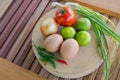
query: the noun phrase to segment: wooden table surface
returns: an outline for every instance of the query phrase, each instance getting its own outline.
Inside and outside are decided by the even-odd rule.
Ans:
[[[5,12],[0,13],[1,16],[2,14],[2,17],[0,17],[0,57],[1,57],[13,63],[31,71],[33,71],[33,72],[43,76],[49,80],[70,80],[70,79],[66,79],[58,77],[55,76],[46,71],[38,62],[33,52],[31,42],[31,34],[34,27],[38,20],[47,12],[53,8],[50,6],[52,2],[57,1],[59,0],[9,0],[11,1],[11,5],[10,3],[4,8],[1,9]],[[99,68],[92,73],[84,77],[79,78],[75,79],[71,79],[72,80],[104,80],[103,67],[103,65],[102,64]],[[118,33],[120,34],[120,19],[112,16],[106,15],[108,17],[116,24]],[[114,75],[109,79],[111,80],[120,80],[120,66],[119,66],[116,71]],[[112,39],[111,38],[110,43],[111,52],[114,52],[113,48],[114,44]],[[112,64],[112,68],[113,70],[117,62],[117,59],[114,64],[113,66]],[[8,0],[2,0],[5,1],[10,1]],[[119,52],[120,54],[120,49]]]
[[[4,59],[0,58],[0,80],[17,80],[15,79],[20,80],[41,80],[39,79],[44,80],[46,80],[46,78],[42,77],[44,76],[38,75],[36,74],[31,71],[24,69],[24,68],[14,64]]]

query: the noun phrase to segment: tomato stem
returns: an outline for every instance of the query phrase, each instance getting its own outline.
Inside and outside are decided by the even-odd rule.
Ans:
[[[61,15],[62,14],[65,14],[66,12],[66,10],[64,8],[60,10]]]

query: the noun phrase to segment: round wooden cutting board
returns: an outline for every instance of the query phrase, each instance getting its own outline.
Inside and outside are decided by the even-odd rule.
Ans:
[[[81,77],[87,75],[92,72],[96,69],[101,65],[103,61],[102,60],[99,56],[97,46],[97,41],[94,33],[92,29],[89,31],[92,37],[92,42],[90,43],[91,44],[85,47],[80,47],[79,51],[77,55],[77,56],[72,59],[67,61],[68,65],[66,65],[59,63],[56,62],[56,69],[52,68],[54,67],[50,65],[52,64],[46,63],[48,64],[45,64],[41,61],[39,59],[40,64],[49,72],[57,76],[65,78],[76,78]],[[40,33],[40,28],[41,24],[46,18],[50,17],[54,17],[55,13],[57,8],[55,9],[54,9],[49,12],[40,19],[37,23],[33,31],[32,36],[32,41],[34,41],[37,46],[39,46],[43,47],[44,36],[43,38],[41,31]],[[35,54],[38,59],[40,58],[38,54],[37,53],[36,49],[35,49],[33,45],[33,50]],[[59,54],[59,52],[54,54],[56,55],[56,56],[62,59]]]

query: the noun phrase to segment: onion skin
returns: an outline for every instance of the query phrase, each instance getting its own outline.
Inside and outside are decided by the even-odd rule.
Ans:
[[[46,21],[45,19],[41,25],[40,30],[42,32],[43,36],[47,37],[48,36],[52,34],[57,33],[58,29],[58,27],[54,19],[52,18],[47,18]]]

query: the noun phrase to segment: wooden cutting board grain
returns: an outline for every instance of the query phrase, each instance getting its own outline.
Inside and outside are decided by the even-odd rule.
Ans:
[[[90,8],[94,10],[96,10],[100,12],[105,13],[110,15],[115,16],[120,18],[120,0],[64,0],[67,1],[78,2],[80,4]]]

